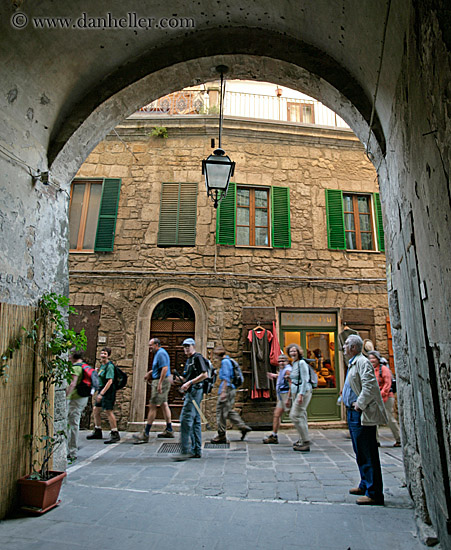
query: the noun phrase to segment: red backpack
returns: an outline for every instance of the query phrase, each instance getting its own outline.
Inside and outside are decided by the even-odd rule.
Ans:
[[[81,378],[78,382],[76,388],[77,393],[81,397],[87,397],[91,395],[93,389],[96,390],[99,388],[99,380],[97,371],[92,367],[84,363],[80,366],[82,366],[82,374]]]

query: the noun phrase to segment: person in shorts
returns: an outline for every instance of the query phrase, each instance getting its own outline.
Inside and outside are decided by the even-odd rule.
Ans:
[[[171,420],[171,412],[168,403],[168,396],[171,386],[170,357],[166,350],[161,345],[159,338],[152,338],[149,342],[149,348],[154,354],[152,369],[147,372],[144,378],[146,382],[152,381],[152,388],[151,397],[149,403],[149,411],[145,428],[142,434],[133,434],[134,444],[141,444],[149,442],[149,436],[152,426],[157,414],[157,409],[161,407],[166,423],[166,430],[158,435],[159,438],[174,438]]]
[[[278,431],[280,427],[282,415],[290,410],[289,401],[290,379],[290,375],[292,368],[288,358],[285,354],[281,354],[278,358],[278,373],[267,373],[268,378],[276,379],[276,386],[277,402],[273,417],[273,430],[272,434],[263,439],[263,443],[268,444],[278,444]]]
[[[117,427],[117,422],[113,412],[116,395],[116,390],[114,385],[115,373],[115,367],[113,363],[110,359],[111,353],[111,349],[105,346],[100,353],[100,367],[98,373],[100,387],[95,399],[95,403],[93,411],[95,426],[93,432],[86,439],[103,439],[101,424],[101,410],[105,411],[110,425],[110,437],[103,442],[106,444],[111,444],[120,441],[120,436]]]

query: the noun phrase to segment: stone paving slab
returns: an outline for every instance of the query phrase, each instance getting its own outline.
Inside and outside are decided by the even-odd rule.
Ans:
[[[230,432],[230,449],[204,449],[202,459],[174,463],[169,455],[157,453],[162,441],[155,439],[144,445],[132,445],[131,434],[123,434],[120,444],[106,446],[100,441],[86,441],[81,431],[79,458],[70,468],[61,494],[62,504],[42,517],[18,517],[0,522],[0,547],[9,550],[73,550],[83,548],[101,550],[154,548],[187,550],[200,548],[223,549],[258,548],[360,550],[385,549],[416,550],[424,547],[417,539],[412,504],[405,488],[401,449],[392,447],[389,431],[382,429],[380,450],[386,500],[386,507],[358,507],[348,489],[358,483],[358,472],[351,445],[345,430],[312,430],[313,445],[310,453],[293,452],[291,445],[296,439],[295,432],[282,432],[278,445],[262,445],[262,432],[251,432],[244,443],[239,440],[239,432]],[[205,433],[204,442],[214,434]]]

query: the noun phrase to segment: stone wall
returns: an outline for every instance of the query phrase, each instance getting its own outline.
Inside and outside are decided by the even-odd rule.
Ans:
[[[379,191],[374,169],[364,154],[363,148],[351,131],[247,121],[226,120],[223,145],[237,165],[234,181],[239,184],[290,186],[292,247],[288,249],[215,246],[215,211],[205,192],[200,169],[201,160],[209,154],[209,138],[217,132],[215,126],[209,131],[210,117],[130,119],[117,128],[121,141],[113,134],[98,145],[77,174],[79,178],[122,177],[122,184],[114,251],[106,254],[76,253],[70,255],[70,279],[71,301],[74,305],[102,306],[99,336],[105,336],[116,360],[130,375],[129,387],[119,395],[117,412],[122,429],[130,419],[130,391],[136,371],[136,352],[135,345],[138,311],[144,299],[161,287],[189,287],[203,303],[208,314],[205,342],[220,342],[242,362],[242,352],[247,348],[243,337],[242,309],[247,306],[308,309],[327,309],[339,312],[342,307],[374,309],[376,344],[382,353],[387,354],[386,319],[388,312],[385,276],[385,254],[376,252],[329,251],[327,247],[325,188],[368,193]],[[158,248],[157,243],[161,182],[199,182],[196,246]],[[152,138],[148,136],[153,126],[167,126],[169,139]]]

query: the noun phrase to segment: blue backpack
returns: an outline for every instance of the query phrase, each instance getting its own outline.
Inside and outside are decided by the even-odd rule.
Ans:
[[[232,384],[237,388],[241,386],[244,382],[244,377],[241,369],[238,363],[238,362],[231,358],[230,359],[230,360],[233,366]]]

